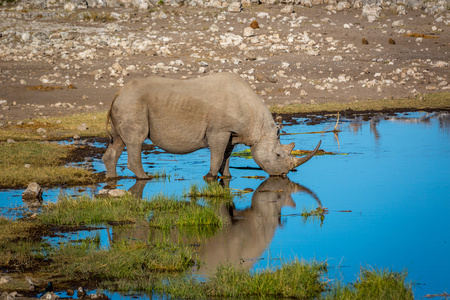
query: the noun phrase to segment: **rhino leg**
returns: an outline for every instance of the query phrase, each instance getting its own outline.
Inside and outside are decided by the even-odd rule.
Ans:
[[[125,145],[127,146],[128,158],[127,167],[135,174],[137,178],[142,179],[148,179],[149,177],[145,172],[142,165],[141,153],[141,149],[142,143],[129,143]]]
[[[229,168],[230,161],[230,157],[234,148],[234,145],[231,144],[231,139],[226,149],[224,155],[221,167],[219,170],[219,173],[224,177],[231,177],[230,171]]]
[[[229,162],[228,161],[230,153],[227,160],[226,153],[230,143],[231,133],[224,133],[212,133],[207,135],[208,144],[211,152],[210,170],[208,174],[203,177],[207,180],[211,179],[214,180],[218,178],[219,170],[223,174],[227,172],[229,176]]]
[[[117,177],[116,166],[120,156],[124,149],[125,145],[123,141],[117,133],[117,132],[112,124],[111,129],[112,141],[105,152],[102,158],[106,168],[106,177],[111,178]]]
[[[137,117],[135,115],[133,119],[128,119],[120,123],[117,129],[127,149],[128,156],[127,167],[135,174],[137,178],[142,179],[148,179],[149,177],[145,172],[142,165],[141,153],[141,149],[142,145],[145,140],[149,135],[149,129],[147,120],[145,115]]]

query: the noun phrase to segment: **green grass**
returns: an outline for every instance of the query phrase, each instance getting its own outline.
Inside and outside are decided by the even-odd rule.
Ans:
[[[34,181],[41,185],[47,186],[65,184],[69,185],[84,184],[90,184],[98,181],[98,177],[94,175],[92,171],[80,168],[64,166],[64,161],[72,152],[77,150],[71,146],[64,146],[52,143],[30,142],[19,142],[8,144],[0,144],[0,168],[3,172],[0,172],[0,187],[25,187],[29,183]],[[26,163],[30,165],[29,168],[25,167]]]
[[[311,104],[296,104],[281,106],[273,105],[270,109],[272,113],[288,114],[297,113],[320,113],[325,112],[329,113],[340,112],[348,110],[357,111],[372,111],[395,110],[403,110],[407,109],[411,110],[432,109],[450,109],[450,92],[442,92],[440,93],[432,93],[419,96],[412,98],[408,98],[388,100],[373,100],[343,103],[331,102],[309,105]]]
[[[151,211],[150,202],[142,200],[131,195],[127,195],[123,197],[114,198],[110,197],[98,197],[93,199],[85,195],[74,198],[67,196],[60,196],[57,202],[53,203],[48,203],[42,207],[42,212],[38,217],[44,224],[63,225],[85,225],[83,224],[96,225],[105,224],[108,222],[112,222],[135,223],[145,221],[148,217]]]
[[[200,187],[196,184],[192,184],[188,192],[184,192],[184,196],[194,198],[200,198],[204,197],[209,199],[213,198],[223,200],[232,200],[233,194],[230,188],[223,187],[217,182],[212,182],[204,185]]]
[[[70,243],[66,243],[60,246],[52,256],[53,263],[51,269],[57,276],[68,277],[73,276],[82,281],[88,281],[93,279],[100,280],[108,280],[115,281],[121,279],[125,279],[133,281],[139,278],[145,278],[157,272],[169,272],[182,271],[193,264],[192,255],[192,251],[189,247],[167,243],[154,244],[150,242],[120,240],[112,243],[110,249],[103,249],[95,242],[86,241],[76,244]]]
[[[322,275],[326,272],[326,265],[314,262],[310,263],[302,262],[296,260],[289,263],[284,263],[279,269],[268,269],[257,272],[246,270],[236,266],[226,265],[219,267],[214,275],[203,282],[193,277],[180,277],[171,279],[158,285],[156,290],[161,293],[170,295],[175,298],[209,299],[213,297],[238,298],[242,299],[268,297],[303,299],[314,299],[320,296],[325,290],[326,286],[320,279]]]
[[[17,270],[22,272],[32,268],[40,264],[45,258],[44,253],[48,247],[48,244],[44,242],[40,236],[36,234],[37,227],[35,223],[31,222],[17,222],[0,217],[0,268]]]
[[[329,293],[324,296],[324,299],[348,300],[371,299],[375,300],[394,299],[403,299],[405,300],[414,299],[412,288],[412,284],[405,282],[407,274],[406,272],[395,272],[388,269],[384,269],[362,268],[358,280],[352,284],[345,285],[338,283],[333,286]]]
[[[61,196],[56,203],[48,203],[43,208],[39,218],[44,224],[67,225],[101,225],[110,222],[115,222],[123,224],[147,223],[148,226],[163,229],[169,229],[173,227],[201,227],[220,228],[222,225],[222,220],[218,214],[214,206],[205,205],[201,206],[194,202],[186,202],[173,197],[169,197],[162,195],[158,195],[150,200],[140,199],[129,194],[125,196],[116,198],[108,197],[97,197],[93,199],[87,196],[82,196],[74,198],[66,196]]]

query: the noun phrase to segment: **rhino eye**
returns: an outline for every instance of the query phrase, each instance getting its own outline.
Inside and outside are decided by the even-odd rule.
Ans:
[[[277,136],[280,137],[280,129],[277,129]]]

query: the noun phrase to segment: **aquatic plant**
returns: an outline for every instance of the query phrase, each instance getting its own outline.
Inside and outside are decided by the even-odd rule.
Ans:
[[[224,187],[218,182],[213,182],[205,184],[201,187],[193,183],[190,187],[189,192],[185,192],[183,193],[185,197],[199,198],[203,197],[210,198],[219,198],[222,200],[231,200],[233,197],[233,195],[230,188]]]
[[[44,224],[61,225],[82,225],[86,224],[93,225],[104,224],[110,222],[122,222],[134,223],[146,220],[152,208],[149,201],[144,201],[131,195],[116,198],[110,197],[98,197],[93,199],[86,195],[75,197],[70,197],[62,194],[56,203],[48,203],[42,207],[42,212],[38,217]]]
[[[215,274],[205,281],[200,280],[192,276],[177,277],[173,277],[159,283],[155,289],[158,293],[164,294],[168,294],[172,297],[179,298],[185,298],[208,299],[212,297],[244,298],[261,297],[278,297],[304,299],[313,299],[318,297],[321,293],[325,291],[326,284],[321,282],[320,278],[326,271],[326,264],[314,262],[308,263],[295,260],[293,262],[285,263],[279,268],[275,269],[266,269],[259,272],[250,271],[233,265],[223,265],[218,268]]]
[[[412,284],[405,282],[407,275],[407,271],[397,272],[386,269],[376,269],[368,267],[361,269],[359,277],[355,283],[345,285],[341,283],[334,284],[332,288],[324,297],[324,299],[372,299],[376,300],[391,299],[406,299],[404,300],[415,299],[412,290]]]
[[[303,208],[303,210],[301,214],[302,217],[304,222],[305,222],[310,218],[316,219],[320,220],[321,224],[322,224],[325,218],[325,214],[328,214],[328,209],[321,206],[319,206],[315,209],[309,210],[307,208]]]
[[[240,151],[234,152],[230,156],[245,158],[246,159],[252,159],[251,149],[245,149]],[[301,156],[310,154],[312,152],[309,150],[293,150],[291,153],[292,156]],[[318,150],[315,155],[337,155],[337,153],[324,151],[325,150]],[[338,154],[341,155],[347,155],[345,154]]]
[[[153,243],[136,240],[132,241],[122,239],[112,243],[110,249],[105,249],[99,248],[96,244],[83,241],[79,244],[67,243],[62,244],[52,255],[52,262],[51,269],[57,276],[66,277],[75,277],[79,280],[86,281],[92,280],[93,278],[114,281],[121,279],[125,279],[131,281],[141,278],[146,278],[156,272],[179,271],[183,271],[189,266],[193,264],[192,253],[191,249],[186,246],[169,243]]]

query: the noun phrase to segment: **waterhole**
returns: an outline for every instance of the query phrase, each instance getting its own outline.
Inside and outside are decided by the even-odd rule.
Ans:
[[[334,280],[353,282],[362,267],[389,268],[395,271],[408,270],[408,280],[414,282],[414,293],[416,297],[450,291],[448,279],[450,244],[450,119],[449,113],[418,113],[384,114],[339,119],[339,132],[320,132],[333,130],[336,121],[335,117],[319,119],[301,118],[284,121],[282,143],[296,142],[296,149],[312,149],[322,139],[321,149],[335,154],[317,156],[288,175],[287,179],[269,179],[253,160],[238,156],[232,156],[230,188],[237,190],[250,189],[254,191],[234,199],[235,216],[240,217],[225,231],[221,230],[204,242],[202,252],[208,266],[200,271],[207,275],[215,266],[228,260],[256,270],[279,265],[281,260],[292,258],[327,261],[331,271],[327,274]],[[130,190],[148,199],[157,194],[180,195],[193,184],[204,185],[202,177],[209,171],[209,149],[204,149],[188,155],[172,155],[157,149],[143,151],[144,169],[150,173],[165,173],[165,178],[137,182],[126,166],[126,151],[122,155],[118,164],[118,174],[125,177],[115,182],[119,189]],[[14,218],[27,204],[21,201],[22,190],[1,190],[0,195],[0,208],[3,215]],[[55,202],[60,194],[76,195],[83,194],[94,195],[107,184],[103,183],[96,186],[44,189],[44,201]],[[106,246],[111,236],[132,233],[115,232],[107,227],[99,230],[102,241]],[[322,217],[304,218],[301,212],[318,208],[326,208]],[[99,158],[87,161],[96,172],[105,172],[104,166]],[[235,152],[246,150],[246,146],[237,146]],[[106,148],[106,144],[96,143],[97,147]],[[109,294],[120,299],[120,294]]]

